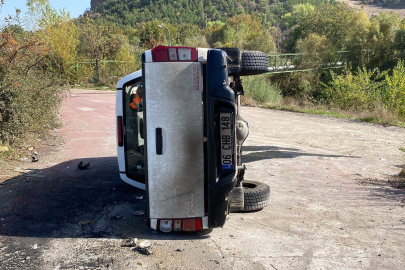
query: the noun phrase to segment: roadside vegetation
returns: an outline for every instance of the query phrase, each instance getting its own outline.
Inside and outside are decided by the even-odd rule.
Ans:
[[[157,27],[162,22],[170,29],[172,45],[204,47],[238,47],[244,50],[259,50],[269,54],[292,53],[304,53],[298,67],[307,71],[263,75],[244,78],[245,95],[243,102],[247,104],[272,108],[360,119],[373,122],[402,125],[405,121],[405,20],[390,12],[369,18],[364,13],[332,0],[308,0],[266,1],[215,0],[145,1],[126,0],[122,1],[108,0],[102,1],[78,18],[72,19],[66,11],[53,9],[48,0],[27,0],[28,14],[20,14],[19,9],[0,23],[0,156],[18,156],[18,150],[31,144],[59,124],[57,113],[68,87],[95,87],[99,89],[112,89],[121,77],[140,68],[142,52],[161,44],[168,44],[168,32]],[[346,65],[332,69],[330,64],[337,61],[337,51]]]
[[[60,105],[66,88],[62,86],[64,81],[60,74],[52,72],[51,63],[57,60],[46,42],[35,34],[31,32],[25,31],[20,27],[9,23],[12,21],[6,21],[1,29],[0,36],[0,143],[3,151],[0,152],[0,158],[3,156],[9,156],[13,157],[18,156],[19,148],[26,148],[33,144],[51,129],[56,128],[59,124],[57,114]]]

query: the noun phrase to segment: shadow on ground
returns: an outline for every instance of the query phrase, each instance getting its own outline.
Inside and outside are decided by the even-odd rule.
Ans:
[[[385,175],[385,178],[360,178],[356,179],[360,185],[364,186],[373,187],[369,189],[371,195],[368,200],[375,202],[379,205],[385,204],[390,205],[390,202],[385,202],[380,200],[376,202],[376,198],[383,198],[392,201],[396,202],[403,207],[405,207],[405,179],[398,177],[387,175]]]
[[[196,234],[172,234],[167,237],[163,234],[153,232],[147,225],[146,214],[138,216],[141,212],[146,213],[146,205],[145,192],[127,184],[120,179],[116,157],[106,157],[86,160],[72,160],[58,164],[52,167],[38,171],[34,171],[14,178],[0,184],[0,237],[5,236],[42,238],[122,238],[135,237],[149,239],[160,239],[165,238],[186,240],[198,237],[203,237],[202,233]],[[86,170],[79,170],[76,165],[81,161],[90,162],[90,167]],[[138,198],[143,195],[143,199]]]
[[[246,163],[267,159],[284,158],[295,158],[301,156],[314,156],[331,158],[359,158],[361,157],[354,156],[336,155],[332,155],[316,154],[303,152],[299,149],[293,148],[286,148],[271,146],[243,146],[242,151],[243,149],[243,162]]]

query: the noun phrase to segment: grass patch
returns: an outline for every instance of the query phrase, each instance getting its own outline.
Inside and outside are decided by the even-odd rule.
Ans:
[[[303,113],[319,115],[323,115],[332,117],[337,118],[350,118],[349,116],[341,113],[340,112],[325,110],[318,109],[302,108],[292,106],[276,105],[267,105],[266,108],[271,109],[275,109],[285,111]]]
[[[377,123],[383,123],[383,119],[381,119],[377,117],[368,116],[366,117],[361,117],[358,119],[364,122]]]
[[[324,115],[336,118],[340,118],[344,119],[345,118],[349,118],[349,116],[341,113],[339,112],[326,110],[312,109],[301,109],[301,112],[304,113],[320,115]]]
[[[401,127],[405,127],[405,123],[403,122],[393,122],[392,125],[395,126]]]
[[[355,119],[359,120],[363,122],[375,123],[387,126],[392,126],[405,127],[405,123],[394,119],[391,117],[384,117],[370,116],[369,113],[365,116],[361,114],[355,112],[347,111],[343,111],[339,109],[333,110],[327,109],[320,106],[313,106],[314,108],[309,107],[312,105],[304,105],[304,107],[296,104],[291,104],[289,105],[266,105],[263,107],[270,109],[274,109],[284,111],[303,113],[327,116],[335,118],[344,119]]]
[[[367,117],[359,117],[358,119],[364,122],[374,123],[381,124],[387,126],[394,126],[405,127],[405,123],[403,122],[387,119],[376,117],[369,116]]]

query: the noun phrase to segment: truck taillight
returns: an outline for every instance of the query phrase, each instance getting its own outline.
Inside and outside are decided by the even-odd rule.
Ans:
[[[184,231],[198,231],[202,230],[202,219],[200,218],[196,218],[198,219],[187,219],[183,220],[183,224],[182,229]]]
[[[123,145],[123,129],[122,120],[122,116],[117,116],[117,131],[118,135],[117,133],[118,139],[118,146],[122,147]]]
[[[152,49],[152,56],[153,62],[183,62],[181,61],[189,62],[193,62],[198,60],[198,53],[196,48],[188,47],[172,47],[162,46],[158,46]]]
[[[158,226],[159,230],[163,232],[180,231],[189,231],[187,232],[201,231],[202,229],[202,218],[190,218],[188,219],[164,220],[159,220],[158,222]]]

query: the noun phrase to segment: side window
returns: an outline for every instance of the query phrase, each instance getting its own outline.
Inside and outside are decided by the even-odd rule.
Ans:
[[[125,138],[125,159],[127,176],[132,179],[144,183],[145,172],[144,165],[144,149],[143,126],[143,92],[142,81],[137,81],[124,86],[125,93],[124,98],[125,129],[126,133]]]

